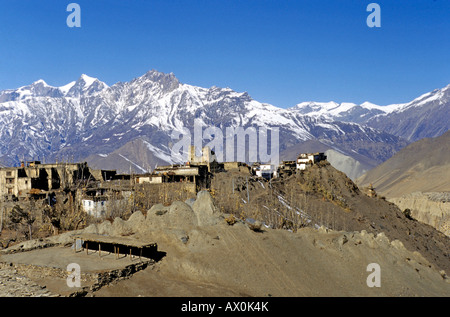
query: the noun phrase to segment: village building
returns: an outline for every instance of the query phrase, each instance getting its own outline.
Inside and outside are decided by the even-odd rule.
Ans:
[[[80,181],[87,180],[91,177],[90,171],[86,163],[63,163],[43,164],[39,161],[31,161],[27,162],[22,162],[19,167],[12,167],[0,168],[0,197],[5,200],[23,199],[35,195],[46,196],[51,192],[57,190],[61,190],[69,187]]]
[[[107,213],[108,199],[104,197],[99,198],[95,197],[91,197],[93,198],[83,198],[81,201],[81,205],[84,211],[88,214],[92,216],[97,218],[104,217]]]
[[[117,182],[116,184],[106,183],[98,183],[96,186],[84,187],[77,190],[77,194],[78,200],[83,210],[88,214],[97,218],[106,216],[110,210],[113,204],[119,205],[132,195],[132,189],[129,185],[129,181],[127,184],[120,184],[120,178],[119,180],[115,180],[112,182]]]
[[[46,200],[49,206],[54,206],[56,194],[71,195],[76,199],[77,204],[87,213],[96,217],[105,216],[112,196],[116,201],[120,200],[131,193],[130,175],[122,174],[117,174],[115,170],[96,170],[89,168],[86,162],[82,163],[71,163],[63,162],[43,164],[39,161],[21,162],[19,167],[8,167],[0,168],[0,199],[5,202],[20,201],[27,199],[42,199]]]
[[[153,172],[155,175],[160,177],[161,182],[167,183],[168,182],[184,182],[197,183],[201,178],[205,178],[207,174],[207,165],[192,165],[179,165],[161,166],[156,168]]]
[[[117,170],[105,170],[99,169],[101,170],[90,169],[90,172],[93,177],[95,180],[104,181],[110,181],[116,179],[117,172],[115,171]]]
[[[211,163],[216,162],[217,164],[217,159],[214,151],[213,151],[207,146],[202,148],[202,151],[201,156],[197,156],[196,153],[196,147],[192,145],[190,147],[189,145],[188,158],[188,163],[186,164],[193,165],[202,165],[207,166],[208,170],[208,172],[211,172]]]
[[[134,180],[136,184],[145,184],[143,183],[158,184],[163,183],[163,175],[161,174],[155,174],[148,173],[144,174],[140,174],[134,175]]]
[[[319,162],[327,159],[326,155],[323,153],[316,152],[318,153],[301,153],[298,157],[296,162],[296,166],[298,170],[304,170],[308,167],[306,166],[311,166],[318,163]]]
[[[278,167],[274,165],[270,164],[253,163],[252,168],[252,174],[258,177],[261,177],[269,180],[278,176],[278,170],[277,172]]]
[[[290,175],[299,170],[305,170],[307,167],[326,159],[325,153],[303,153],[299,155],[296,161],[284,161],[279,165],[255,163],[251,166],[243,162],[217,162],[215,154],[209,147],[202,148],[201,156],[196,155],[194,146],[190,146],[188,160],[185,164],[156,167],[151,173],[133,175],[125,174],[119,174],[114,170],[92,169],[88,167],[87,163],[69,163],[63,162],[47,164],[43,164],[39,161],[22,162],[19,167],[6,167],[0,168],[0,200],[5,201],[23,200],[28,198],[39,199],[46,199],[51,207],[54,202],[55,195],[69,193],[76,199],[76,203],[88,214],[97,217],[103,217],[108,214],[109,210],[129,198],[136,186],[148,184],[157,186],[162,184],[195,193],[202,189],[210,188],[211,179],[214,173],[229,171],[245,172],[268,180],[285,175]]]
[[[296,172],[297,166],[296,167],[296,162],[295,160],[293,161],[282,161],[282,163],[278,166],[277,171],[277,175],[281,177],[282,176],[286,175],[287,176],[291,175]]]
[[[209,188],[210,182],[210,175],[207,165],[194,165],[188,164],[186,165],[179,165],[161,166],[156,168],[153,172],[151,176],[151,183],[182,183],[185,185],[186,189],[196,193],[200,188]]]
[[[180,164],[176,164],[165,166],[158,166],[151,173],[139,174],[133,176],[135,184],[152,184],[181,183],[185,184],[186,189],[193,192],[197,192],[201,188],[209,188],[210,178],[211,174],[217,172],[224,171],[224,163],[218,163],[214,152],[208,147],[203,147],[202,149],[201,156],[197,156],[196,153],[195,146],[190,146],[188,153],[188,160],[185,165]]]
[[[224,165],[223,166],[224,170],[229,171],[240,171],[249,172],[251,168],[250,167],[247,163],[243,162],[235,161],[231,161],[233,162],[226,162],[220,163]]]

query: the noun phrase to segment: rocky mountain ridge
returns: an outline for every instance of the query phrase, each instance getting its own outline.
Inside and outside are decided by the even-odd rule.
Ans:
[[[191,131],[196,119],[205,127],[216,127],[225,131],[226,127],[279,128],[280,153],[305,141],[314,140],[325,144],[329,148],[356,159],[371,167],[384,161],[405,145],[407,141],[388,133],[355,123],[336,121],[325,118],[306,115],[291,109],[284,109],[254,100],[246,92],[240,93],[228,88],[211,87],[203,88],[181,83],[173,74],[166,74],[153,70],[128,82],[121,82],[109,86],[97,79],[82,75],[78,80],[61,87],[53,87],[40,80],[28,86],[0,92],[0,161],[5,165],[13,165],[24,159],[46,161],[71,160],[112,161],[116,159],[108,156],[123,147],[130,148],[129,143],[139,139],[147,146],[146,155],[132,159],[120,152],[123,164],[118,163],[116,169],[123,171],[134,169],[138,173],[162,163],[173,164],[183,160],[173,155],[170,150],[175,141],[171,138],[172,132]],[[225,158],[232,162],[236,158]]]
[[[320,102],[302,102],[291,108],[294,111],[317,117],[322,117],[336,121],[351,122],[367,125],[378,130],[386,132],[403,138],[411,142],[427,137],[436,137],[444,133],[450,129],[448,110],[450,106],[450,85],[424,94],[407,103],[382,106],[373,104],[369,102],[365,102],[359,105],[352,103]]]

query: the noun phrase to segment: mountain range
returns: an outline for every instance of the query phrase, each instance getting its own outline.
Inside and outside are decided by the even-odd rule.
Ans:
[[[359,105],[352,103],[341,103],[329,102],[325,103],[311,102],[303,102],[291,108],[303,114],[327,118],[333,120],[347,122],[353,122],[366,125],[381,131],[384,131],[412,142],[428,137],[436,137],[441,135],[450,129],[450,122],[448,113],[450,101],[450,85],[440,89],[436,89],[431,92],[422,95],[410,102],[401,104],[393,104],[385,106],[376,105],[369,102],[365,102]]]
[[[93,168],[116,169],[122,172],[142,173],[153,169],[156,165],[182,163],[184,158],[170,154],[175,141],[171,136],[174,131],[193,130],[194,120],[198,120],[206,127],[217,127],[224,131],[228,127],[279,128],[279,141],[280,159],[294,159],[299,152],[326,151],[332,164],[350,174],[354,178],[385,161],[415,139],[438,135],[448,130],[448,111],[450,86],[428,93],[406,104],[379,106],[368,103],[361,104],[304,102],[290,108],[284,109],[252,99],[247,92],[236,92],[229,88],[212,87],[204,88],[182,83],[172,73],[167,74],[152,70],[142,76],[109,86],[98,79],[83,75],[79,79],[61,87],[52,87],[42,79],[21,88],[0,91],[0,163],[4,165],[17,165],[21,160],[62,161],[75,161],[86,160]],[[226,157],[227,162],[237,159]]]
[[[375,187],[377,192],[389,198],[398,197],[416,192],[450,192],[450,184],[448,180],[450,179],[450,130],[440,136],[433,138],[425,138],[410,144],[398,152],[392,157],[383,163],[366,173],[357,180],[358,185],[365,187],[371,184]]]

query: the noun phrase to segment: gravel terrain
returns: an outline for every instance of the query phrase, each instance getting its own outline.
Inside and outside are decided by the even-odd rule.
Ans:
[[[60,296],[57,294],[53,294],[43,286],[38,285],[37,283],[26,277],[19,275],[14,268],[5,266],[0,268],[0,297],[51,297]]]

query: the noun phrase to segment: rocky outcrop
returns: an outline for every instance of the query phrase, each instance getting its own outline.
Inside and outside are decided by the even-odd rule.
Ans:
[[[424,223],[428,224],[450,237],[450,192],[427,192],[429,193],[414,192],[414,193],[395,198],[390,198],[389,200],[397,205],[402,211],[409,210],[412,218]]]
[[[213,199],[208,191],[201,191],[198,192],[196,201],[192,204],[192,208],[197,219],[198,225],[211,225],[216,224],[219,218],[220,214],[215,205]]]

